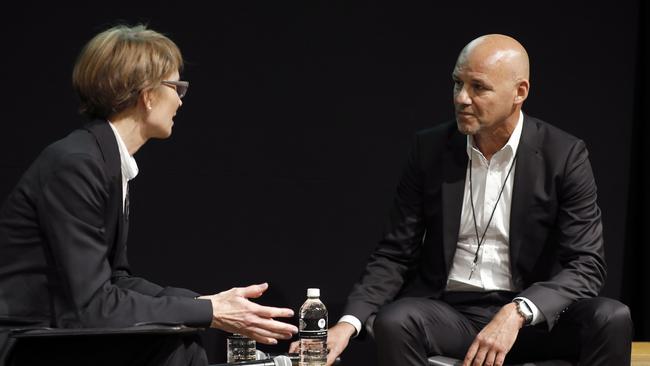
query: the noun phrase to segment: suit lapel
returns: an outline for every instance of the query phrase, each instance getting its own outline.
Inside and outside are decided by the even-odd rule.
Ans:
[[[446,273],[450,270],[457,245],[463,198],[468,159],[466,151],[466,137],[458,132],[454,123],[454,129],[449,140],[448,147],[443,156],[442,208],[443,210],[443,244],[444,256],[446,267]]]
[[[538,174],[541,168],[542,160],[538,143],[539,138],[538,133],[538,123],[533,119],[524,114],[524,123],[521,137],[518,148],[518,155],[515,170],[510,217],[510,231],[509,236],[510,258],[510,263],[513,279],[519,278],[518,270],[516,265],[523,242],[526,214],[534,196],[533,192]]]
[[[95,138],[103,156],[106,166],[106,172],[110,180],[110,192],[109,197],[110,201],[106,213],[106,226],[107,243],[111,248],[111,253],[109,257],[112,261],[112,253],[116,249],[113,244],[117,241],[124,241],[125,220],[123,216],[122,203],[123,192],[122,191],[122,182],[121,163],[119,151],[114,132],[106,120],[96,120],[84,126]]]
[[[84,128],[94,135],[107,165],[107,171],[111,177],[121,177],[121,163],[117,141],[113,132],[107,121],[101,120],[96,120],[85,125]]]

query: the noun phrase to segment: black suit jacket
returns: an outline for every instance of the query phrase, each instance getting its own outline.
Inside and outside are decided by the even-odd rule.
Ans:
[[[116,139],[111,128],[106,121],[95,121],[47,147],[24,174],[0,210],[0,329],[30,325],[61,327],[122,327],[144,322],[159,322],[180,323],[192,326],[209,326],[212,313],[210,301],[193,299],[199,295],[186,289],[164,288],[140,278],[131,276],[127,259],[127,219],[123,216],[121,163]]]
[[[540,120],[525,115],[515,172],[510,221],[510,259],[512,275],[523,296],[531,300],[546,318],[550,330],[556,323],[561,312],[576,300],[596,296],[601,289],[606,273],[600,212],[596,200],[596,186],[584,142]],[[383,305],[398,297],[415,296],[438,298],[444,291],[457,245],[467,165],[466,137],[458,132],[455,120],[416,134],[408,162],[399,183],[384,235],[370,258],[360,281],[353,288],[343,313],[355,316],[364,322]]]

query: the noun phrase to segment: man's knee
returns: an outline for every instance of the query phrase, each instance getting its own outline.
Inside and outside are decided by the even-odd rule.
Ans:
[[[601,319],[601,325],[609,327],[624,330],[629,329],[630,333],[632,332],[632,327],[633,325],[630,311],[627,305],[615,300],[611,299],[602,298],[603,302],[599,308],[597,318]]]
[[[585,321],[590,328],[595,329],[610,329],[617,332],[625,332],[620,336],[627,335],[631,336],[633,325],[629,308],[624,304],[616,300],[602,297],[598,297],[592,299],[582,300],[586,302],[587,317]]]
[[[376,336],[380,336],[397,333],[402,331],[407,321],[407,312],[403,311],[400,307],[389,304],[381,309],[377,314],[373,325],[373,329]]]
[[[417,336],[420,332],[421,322],[419,318],[418,300],[410,299],[398,300],[381,308],[376,317],[373,326],[375,337],[384,338],[388,337],[393,338],[401,338]]]

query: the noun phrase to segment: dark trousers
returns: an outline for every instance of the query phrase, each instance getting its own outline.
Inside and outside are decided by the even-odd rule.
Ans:
[[[206,354],[202,346],[198,335],[118,335],[25,339],[16,342],[10,356],[7,366],[52,366],[56,365],[77,366],[86,365],[111,366],[125,366],[129,365],[148,366],[206,366],[208,362]]]
[[[427,356],[440,355],[462,359],[478,333],[504,305],[512,300],[515,294],[507,292],[489,292],[485,293],[447,293],[439,300],[424,298],[402,298],[381,308],[374,322],[374,332],[378,350],[379,365],[386,366],[427,365]],[[513,347],[506,357],[506,363],[517,363],[553,359],[573,360],[581,365],[598,366],[630,365],[630,358],[633,327],[628,307],[618,301],[601,297],[576,301],[562,315],[557,323],[550,332],[545,322],[522,328]]]

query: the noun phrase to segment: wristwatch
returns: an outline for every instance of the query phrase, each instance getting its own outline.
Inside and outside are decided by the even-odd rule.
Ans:
[[[515,299],[512,301],[516,304],[516,308],[518,312],[524,319],[524,325],[528,325],[532,323],[533,317],[533,313],[532,311],[526,302],[522,299]]]

